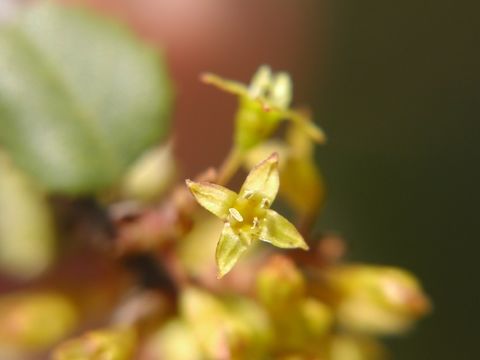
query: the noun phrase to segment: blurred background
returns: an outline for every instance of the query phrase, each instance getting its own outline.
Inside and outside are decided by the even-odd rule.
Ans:
[[[477,228],[480,143],[478,138],[480,94],[479,4],[475,1],[429,1],[407,0],[400,2],[373,0],[297,0],[229,1],[207,0],[85,0],[64,2],[85,4],[128,24],[146,40],[164,51],[174,78],[177,97],[174,123],[177,153],[182,161],[185,176],[192,176],[207,166],[218,164],[229,148],[235,99],[203,85],[198,81],[199,74],[207,70],[246,82],[259,64],[267,63],[277,70],[287,70],[292,74],[295,86],[295,105],[311,105],[316,121],[327,131],[329,143],[318,150],[317,158],[327,180],[329,194],[326,208],[318,224],[318,229],[335,231],[345,237],[350,247],[349,257],[356,261],[398,265],[409,269],[419,276],[434,302],[434,313],[405,338],[390,340],[395,359],[472,359],[477,351],[478,328],[476,314],[480,296],[477,275],[477,254],[480,249]],[[2,16],[11,9],[12,1],[0,0]]]

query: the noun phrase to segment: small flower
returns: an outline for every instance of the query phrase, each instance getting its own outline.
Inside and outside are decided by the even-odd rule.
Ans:
[[[247,150],[257,145],[268,137],[276,128],[281,120],[287,119],[302,126],[305,132],[317,142],[324,142],[325,136],[322,130],[315,126],[308,114],[290,109],[290,105],[292,98],[292,83],[289,75],[284,72],[273,74],[268,66],[261,66],[252,79],[249,86],[233,81],[224,79],[212,74],[206,74],[201,78],[205,83],[213,85],[220,89],[239,96],[239,106],[236,118],[235,145],[241,150]]]
[[[308,246],[293,224],[273,210],[270,207],[277,194],[279,186],[278,161],[278,155],[275,153],[252,169],[238,194],[219,185],[205,182],[195,182],[188,180],[186,182],[192,193],[200,205],[221,219],[225,222],[220,239],[217,245],[216,254],[216,259],[219,270],[219,278],[229,272],[243,252],[248,248],[252,241],[257,240],[268,242],[280,248],[300,248],[307,250]]]

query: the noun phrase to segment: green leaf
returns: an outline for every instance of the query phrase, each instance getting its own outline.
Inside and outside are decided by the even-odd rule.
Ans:
[[[159,140],[166,133],[168,112],[171,101],[171,93],[164,63],[155,51],[140,42],[122,26],[94,15],[85,10],[66,8],[48,3],[42,3],[29,9],[16,23],[0,30],[0,144],[8,150],[15,162],[50,190],[71,193],[86,193],[112,185],[144,150]]]
[[[200,205],[218,217],[225,220],[229,213],[228,209],[232,207],[237,197],[236,193],[222,186],[216,184],[204,182],[195,182],[190,180],[186,180],[186,183],[193,195]]]
[[[261,226],[260,233],[260,240],[271,243],[273,245],[282,248],[300,248],[308,251],[308,246],[303,238],[294,225],[290,223],[287,219],[270,209],[266,211],[266,215]]]
[[[218,270],[218,278],[222,277],[230,271],[247,248],[245,244],[240,238],[233,230],[229,223],[225,223],[220,239],[217,245],[216,252],[216,258]]]

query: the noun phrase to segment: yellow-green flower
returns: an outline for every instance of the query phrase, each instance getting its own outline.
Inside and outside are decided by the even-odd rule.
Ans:
[[[248,86],[238,82],[224,79],[212,74],[205,74],[202,79],[205,83],[213,85],[227,92],[235,94],[239,97],[239,107],[236,115],[235,146],[242,151],[250,149],[266,139],[276,128],[282,119],[287,119],[299,124],[304,128],[305,132],[318,142],[322,142],[326,139],[324,133],[314,124],[306,113],[293,110],[289,107],[292,99],[292,83],[289,75],[285,72],[273,73],[268,66],[261,66],[252,79]]]
[[[238,194],[219,185],[205,182],[194,182],[189,180],[185,181],[199,204],[225,222],[220,239],[217,245],[216,254],[217,264],[219,271],[217,276],[221,277],[230,271],[241,255],[253,241],[258,240],[268,242],[280,248],[301,248],[307,250],[308,246],[293,224],[273,210],[270,207],[277,194],[279,186],[278,161],[278,155],[275,153],[253,168],[247,177]]]

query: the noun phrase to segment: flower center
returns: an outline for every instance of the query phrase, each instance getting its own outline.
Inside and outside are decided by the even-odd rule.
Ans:
[[[229,208],[229,212],[228,221],[234,230],[238,232],[250,233],[258,228],[261,220],[264,218],[266,209],[268,209],[270,205],[267,199],[263,198],[260,193],[252,192],[246,192],[243,196],[238,198],[233,205],[233,207]]]

